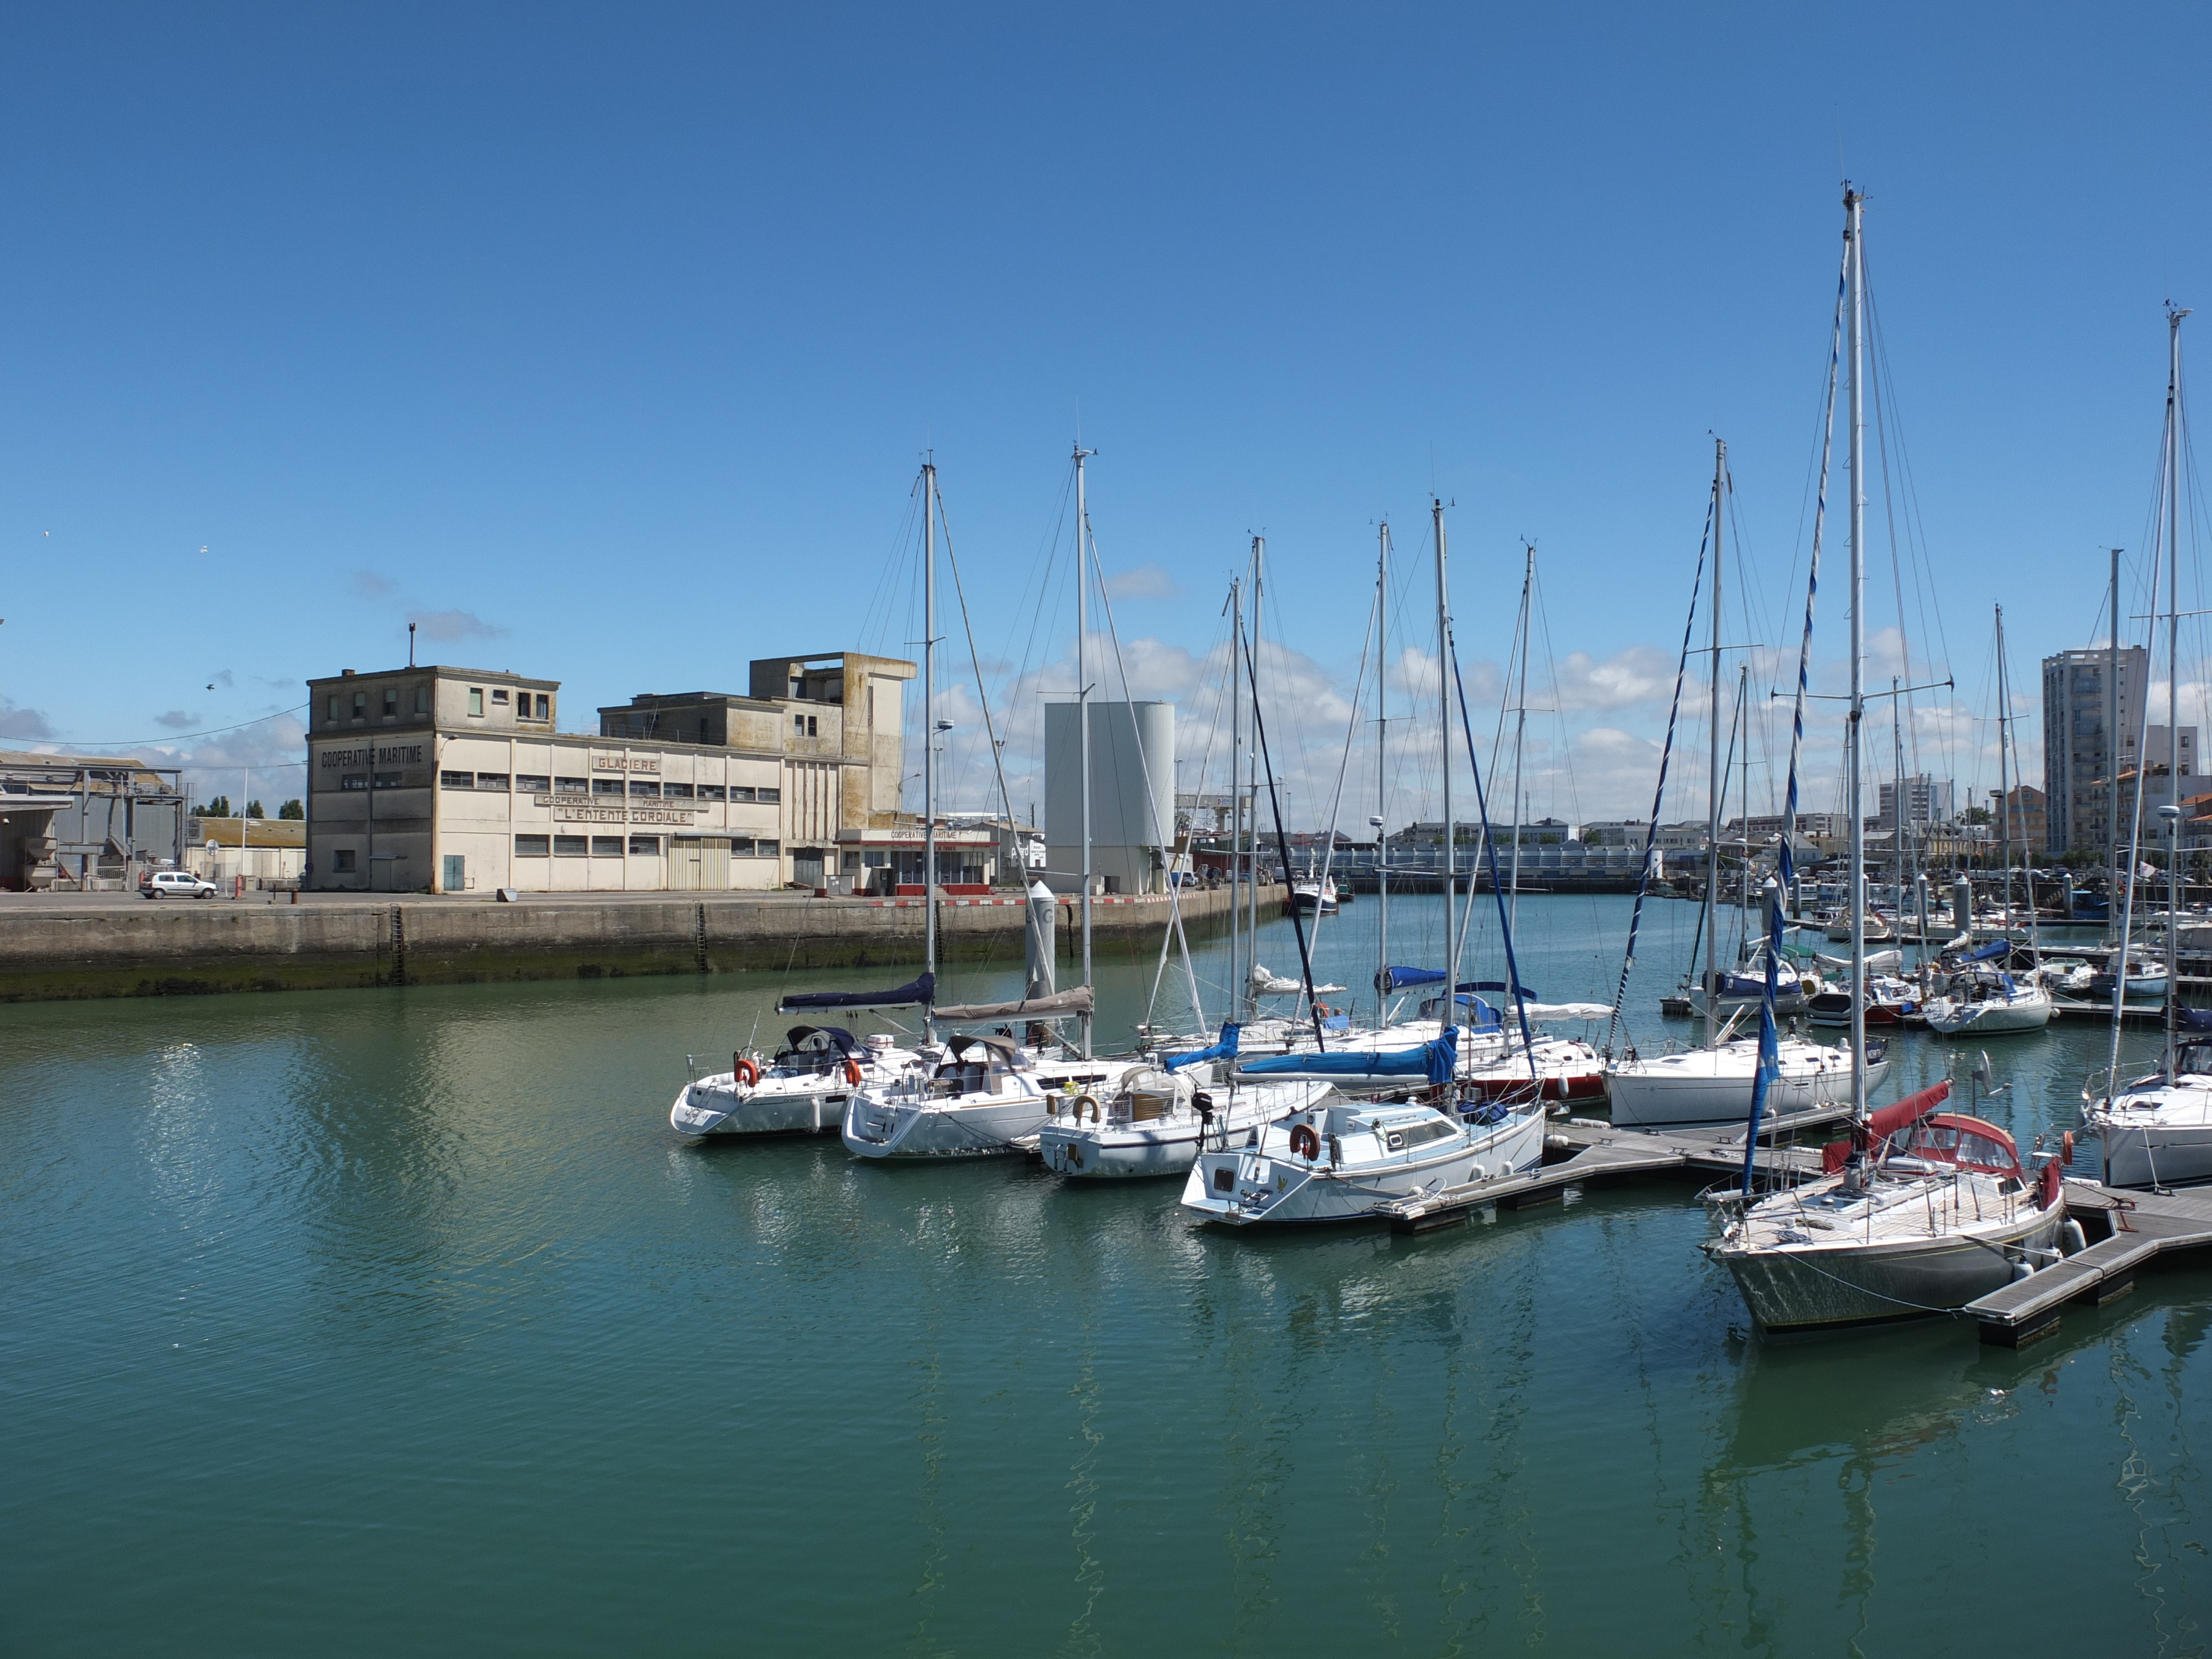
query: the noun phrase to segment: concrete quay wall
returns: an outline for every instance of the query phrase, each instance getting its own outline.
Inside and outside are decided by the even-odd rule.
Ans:
[[[763,969],[879,968],[902,979],[919,970],[925,925],[922,902],[716,896],[691,899],[660,896],[503,904],[466,899],[395,896],[391,902],[121,904],[52,913],[12,907],[0,923],[0,1001],[697,973]],[[946,960],[1021,960],[1024,914],[1022,903],[943,901],[939,908],[940,953]],[[1114,899],[1093,905],[1093,933],[1099,938],[1157,937],[1170,916],[1166,900]],[[1227,923],[1228,893],[1191,891],[1181,898],[1187,931],[1208,933]],[[1072,960],[1078,925],[1074,902],[1061,902],[1058,938],[1062,960]],[[1263,892],[1262,917],[1280,913]]]

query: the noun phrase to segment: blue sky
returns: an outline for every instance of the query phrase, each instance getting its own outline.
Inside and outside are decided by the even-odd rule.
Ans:
[[[1868,190],[1869,256],[1928,554],[1908,573],[1943,619],[1913,647],[1958,676],[1954,731],[1988,712],[1989,605],[2003,600],[2025,708],[2040,653],[2095,638],[2106,545],[2142,549],[2156,459],[2166,299],[2208,303],[2206,14],[2185,8],[1014,9],[17,7],[0,76],[5,404],[0,404],[0,728],[14,743],[153,738],[202,767],[297,758],[296,726],[188,738],[298,705],[307,676],[404,660],[407,616],[425,621],[424,657],[562,678],[568,725],[638,690],[740,687],[750,656],[903,642],[908,495],[921,449],[936,451],[986,654],[1032,685],[1067,648],[1072,615],[1035,616],[1038,573],[1079,422],[1120,628],[1193,728],[1224,584],[1254,531],[1268,536],[1286,729],[1304,720],[1304,789],[1322,789],[1359,650],[1376,519],[1390,517],[1408,570],[1421,556],[1431,489],[1449,499],[1462,650],[1479,685],[1507,653],[1523,536],[1539,544],[1553,654],[1567,659],[1542,809],[1610,816],[1644,805],[1717,432],[1727,438],[1768,640],[1785,627],[1838,258],[1841,172]],[[1821,623],[1830,667],[1842,636],[1839,584]]]

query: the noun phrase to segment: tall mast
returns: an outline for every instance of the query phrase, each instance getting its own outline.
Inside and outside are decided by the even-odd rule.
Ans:
[[[1439,726],[1442,741],[1442,799],[1444,845],[1443,878],[1446,969],[1445,1024],[1457,1023],[1458,936],[1454,917],[1456,905],[1455,841],[1451,790],[1451,725],[1449,699],[1450,631],[1444,510],[1440,498],[1431,497],[1437,588],[1439,691]]]
[[[1846,740],[1849,824],[1848,897],[1850,907],[1852,1106],[1856,1118],[1863,1122],[1867,1114],[1865,995],[1864,840],[1862,793],[1861,744],[1864,708],[1863,677],[1864,637],[1863,605],[1865,506],[1863,348],[1863,196],[1847,185],[1844,195],[1847,219],[1849,410],[1848,414],[1850,700]]]
[[[2168,986],[2164,1023],[2166,1075],[2171,1079],[2175,1059],[2179,975],[2179,928],[2181,912],[2179,759],[2178,712],[2179,652],[2179,494],[2180,362],[2179,328],[2189,310],[2168,307],[2169,371],[2165,456],[2169,594],[2168,627],[2169,802],[2177,810],[2166,816],[2172,829],[2168,853]],[[2124,985],[2125,954],[2124,947],[2116,970]]]
[[[1522,793],[1522,749],[1524,738],[1529,647],[1531,596],[1535,556],[1534,544],[1525,544],[1524,577],[1519,625],[1521,655],[1516,715],[1513,792],[1515,839],[1510,862],[1511,896],[1508,904],[1508,928],[1517,927],[1518,878],[1525,809]],[[1518,988],[1509,988],[1509,997]]]
[[[1229,605],[1231,622],[1231,775],[1227,798],[1231,815],[1230,855],[1230,941],[1226,1018],[1243,1018],[1245,980],[1240,953],[1240,905],[1237,882],[1243,866],[1242,773],[1243,769],[1243,584],[1241,575],[1232,579]]]
[[[1078,441],[1073,449],[1076,479],[1077,674],[1079,740],[1081,851],[1079,866],[1082,984],[1088,988],[1092,984],[1092,905],[1091,732],[1088,717],[1087,634],[1088,534],[1085,462],[1095,452],[1085,450]],[[1092,1057],[1092,1017],[1088,1012],[1080,1017],[1080,1054],[1085,1060]]]
[[[2012,922],[2013,878],[2010,859],[2010,836],[2013,815],[2013,802],[2008,769],[2008,707],[2002,604],[1995,607],[1997,659],[1996,673],[1999,708],[1998,722],[2000,781],[2000,842],[2004,886],[2002,902],[2008,932]],[[2033,909],[2032,880],[2030,884],[2030,906]]]
[[[936,574],[934,561],[935,470],[933,458],[924,462],[922,483],[925,500],[923,729],[924,732],[924,866],[925,971],[933,975],[937,967],[938,887],[936,827],[936,757],[938,736],[934,710],[936,623]]]
[[[2120,568],[2121,549],[2111,549],[2110,609],[2111,633],[2105,691],[2106,738],[2105,769],[2106,775],[2106,851],[2105,868],[2107,898],[2107,933],[2118,920],[2114,906],[2118,864],[2118,763],[2119,736]],[[2127,941],[2119,941],[2124,952]]]
[[[1905,755],[1902,735],[1900,679],[1893,676],[1892,704],[1895,781],[1893,785],[1893,879],[1896,884],[1896,911],[1898,921],[1898,936],[1901,940],[1906,912],[1905,827],[1907,817]]]
[[[1387,520],[1378,527],[1377,623],[1377,792],[1376,799],[1378,936],[1377,1027],[1381,1026],[1387,993],[1383,988],[1389,965],[1388,911],[1389,884],[1386,812],[1387,780],[1387,690],[1388,671],[1387,640],[1389,533]]]
[[[1717,906],[1720,866],[1720,813],[1724,784],[1720,718],[1722,686],[1723,537],[1725,517],[1725,441],[1716,438],[1716,471],[1712,489],[1713,551],[1711,601],[1712,640],[1710,684],[1710,746],[1708,858],[1704,926],[1705,945],[1704,1005],[1708,1046],[1717,1042],[1721,1027],[1717,969]]]
[[[1252,822],[1249,841],[1251,867],[1247,901],[1246,931],[1249,953],[1256,963],[1256,940],[1258,920],[1257,874],[1261,845],[1261,833],[1257,820],[1257,798],[1259,756],[1256,738],[1261,723],[1256,674],[1261,635],[1264,550],[1264,537],[1253,537],[1249,630],[1247,662],[1248,671],[1254,679],[1252,717],[1256,738],[1249,764]],[[1289,881],[1287,866],[1284,872],[1285,881]]]

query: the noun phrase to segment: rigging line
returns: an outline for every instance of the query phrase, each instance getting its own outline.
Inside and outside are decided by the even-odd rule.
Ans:
[[[986,738],[992,756],[1010,835],[1015,820],[1004,766],[1003,751],[997,740],[969,613],[940,487],[934,489],[937,512],[944,529],[947,560],[954,580],[957,602],[960,607],[985,726]]]
[[[1181,932],[1180,889],[1173,878],[1173,778],[1170,775],[1170,822],[1164,825],[1158,820],[1157,797],[1150,771],[1150,760],[1141,742],[1135,743],[1139,775],[1152,822],[1151,825],[1163,851],[1170,902],[1170,921],[1177,932]],[[1132,726],[1134,722],[1134,702],[1095,538],[1086,520],[1078,524],[1078,581],[1086,579],[1082,560],[1087,538],[1091,568],[1097,574],[1100,601]],[[1183,955],[1193,1014],[1202,1029],[1206,1018],[1187,945]],[[1078,715],[1079,720],[1088,720],[1087,713]],[[1147,1008],[1148,1023],[1152,1011]]]
[[[1355,690],[1346,740],[1327,823],[1327,849],[1323,856],[1316,896],[1316,920],[1318,936],[1322,895],[1328,890],[1337,833],[1337,818],[1341,808],[1345,780],[1359,729],[1365,683],[1365,673],[1383,596],[1378,592],[1370,609],[1366,632],[1363,635],[1362,654],[1355,679]]]
[[[233,726],[196,732],[173,733],[163,737],[125,740],[54,739],[83,748],[151,746],[240,731],[307,710],[312,705],[312,700],[294,708],[276,712]],[[231,769],[228,765],[197,766],[188,769],[204,770]],[[304,765],[305,762],[267,763],[270,765]]]
[[[1477,801],[1482,838],[1498,910],[1506,965],[1506,993],[1517,1015],[1533,1082],[1538,1082],[1538,1098],[1540,1104],[1540,1080],[1528,1017],[1526,988],[1519,976],[1511,928],[1508,918],[1508,900],[1501,882],[1495,840],[1489,833],[1490,820],[1465,689],[1456,653],[1455,631],[1448,619],[1446,624],[1446,643]],[[1455,981],[1447,987],[1447,1018],[1456,1024],[1458,987]],[[1470,872],[1469,911],[1473,909],[1474,874]]]
[[[1711,552],[1715,526],[1714,510],[1709,497],[1705,532],[1701,539],[1672,702],[1661,757],[1638,885],[1632,911],[1621,971],[1609,1019],[1604,1051],[1610,1056],[1620,1027],[1629,975],[1633,967],[1643,908],[1650,884],[1652,861],[1668,772],[1681,702],[1707,556]]]
[[[912,486],[898,531],[878,568],[874,586],[861,616],[858,634],[863,642],[879,653],[887,647],[895,603],[896,581],[911,546],[919,485]]]
[[[1243,653],[1248,680],[1251,685],[1254,727],[1262,765],[1266,770],[1279,850],[1285,872],[1289,867],[1288,847],[1260,702],[1255,653],[1248,650]],[[1290,911],[1299,951],[1305,1001],[1315,1035],[1316,1052],[1327,1052],[1321,1017],[1315,1005],[1315,983],[1310,951],[1301,916],[1294,905]]]

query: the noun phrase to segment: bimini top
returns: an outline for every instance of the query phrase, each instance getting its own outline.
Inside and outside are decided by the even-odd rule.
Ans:
[[[959,1033],[946,1038],[946,1047],[957,1057],[963,1056],[970,1046],[984,1047],[1006,1063],[1013,1064],[1018,1058],[1018,1046],[1012,1039],[994,1034]]]
[[[818,1036],[826,1040],[823,1046],[843,1056],[865,1060],[869,1058],[867,1051],[846,1028],[796,1025],[787,1031],[787,1044],[791,1050],[799,1050],[808,1037]]]

